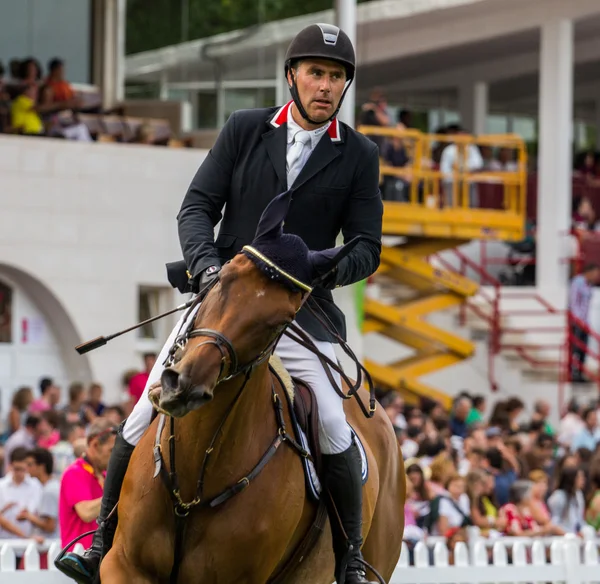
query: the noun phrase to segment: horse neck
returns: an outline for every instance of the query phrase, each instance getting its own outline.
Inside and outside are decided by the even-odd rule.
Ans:
[[[207,449],[212,448],[205,472],[205,495],[210,496],[220,489],[227,487],[237,472],[241,477],[248,468],[241,463],[247,459],[253,465],[260,457],[253,461],[255,448],[264,449],[259,436],[261,428],[268,428],[270,441],[275,436],[276,428],[272,429],[266,421],[269,417],[274,418],[271,394],[271,383],[268,364],[266,363],[256,368],[240,393],[245,378],[241,376],[219,385],[215,390],[213,401],[190,413],[176,423],[176,452],[182,495],[191,498],[195,496],[195,490]]]

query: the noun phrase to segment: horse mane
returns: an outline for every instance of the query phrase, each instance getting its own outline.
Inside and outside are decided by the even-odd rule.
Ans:
[[[270,357],[269,364],[281,379],[284,383],[284,387],[290,398],[292,405],[294,400],[294,386],[293,381],[291,376],[287,370],[284,366],[281,360],[277,355],[274,354]]]

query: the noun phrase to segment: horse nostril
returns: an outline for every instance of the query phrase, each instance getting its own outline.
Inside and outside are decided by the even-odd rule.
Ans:
[[[180,373],[175,370],[171,368],[167,368],[162,372],[161,377],[161,383],[163,390],[168,391],[176,391],[179,389],[179,385]]]

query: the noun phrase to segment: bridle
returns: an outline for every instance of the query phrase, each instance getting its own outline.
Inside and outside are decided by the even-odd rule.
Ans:
[[[193,348],[195,349],[209,345],[215,346],[221,354],[221,362],[220,369],[216,384],[222,383],[233,379],[238,376],[251,374],[252,370],[260,365],[270,358],[281,336],[292,323],[292,321],[280,327],[271,342],[255,357],[246,364],[241,365],[236,351],[231,341],[221,332],[207,328],[195,328],[195,316],[183,331],[179,333],[169,351],[164,363],[165,368],[174,366],[181,360],[183,351],[191,339],[198,338],[208,338]],[[218,276],[199,292],[194,302],[189,308],[183,320],[184,324],[204,300],[213,287],[220,281]],[[299,310],[304,304],[310,294],[304,293]]]

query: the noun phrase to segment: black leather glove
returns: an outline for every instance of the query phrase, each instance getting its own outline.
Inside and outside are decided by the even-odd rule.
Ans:
[[[221,267],[219,266],[210,266],[200,274],[200,289],[204,288],[211,282],[218,277]]]
[[[332,290],[336,288],[336,284],[338,272],[337,264],[333,269],[318,278],[314,285],[325,289]]]

